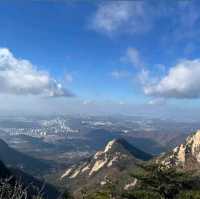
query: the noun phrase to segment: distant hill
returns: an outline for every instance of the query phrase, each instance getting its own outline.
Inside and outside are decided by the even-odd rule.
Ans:
[[[129,144],[126,140],[122,139],[114,139],[109,141],[103,150],[97,152],[90,158],[76,165],[73,165],[64,172],[60,178],[64,182],[69,183],[72,188],[78,193],[83,187],[90,187],[90,189],[100,186],[102,186],[107,183],[108,179],[113,181],[120,180],[121,181],[119,186],[125,186],[125,183],[131,180],[128,176],[129,170],[138,164],[144,161],[151,160],[152,156],[144,152]],[[123,183],[123,179],[125,180]]]
[[[46,161],[34,158],[20,152],[10,147],[9,147],[7,143],[0,139],[0,160],[3,161],[6,166],[11,167],[17,168],[29,173],[33,175],[40,176],[38,175],[43,174],[51,170],[51,166],[50,161]]]

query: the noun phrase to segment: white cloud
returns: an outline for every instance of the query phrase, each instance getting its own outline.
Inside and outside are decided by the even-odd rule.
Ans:
[[[113,78],[118,80],[119,79],[125,78],[130,76],[130,73],[128,71],[120,70],[115,70],[111,72],[111,75]]]
[[[144,32],[149,29],[151,24],[150,22],[150,18],[151,18],[148,14],[148,10],[144,3],[140,1],[111,1],[104,3],[99,5],[99,6],[93,18],[92,19],[91,24],[92,28],[98,31],[103,32],[109,34],[111,34],[118,31],[122,31],[134,33],[139,33]],[[122,28],[128,24],[128,28]]]
[[[44,71],[38,70],[36,66],[33,65],[30,61],[16,58],[7,48],[0,48],[0,93],[9,94],[21,95],[25,95],[29,94],[33,95],[54,96],[72,96],[72,94],[68,91],[59,83],[46,72]]]
[[[200,96],[200,80],[199,82],[200,74],[200,59],[195,59],[197,60],[183,60],[169,70],[169,73],[156,83],[151,83],[147,84],[144,86],[144,90],[145,94],[158,97],[173,98],[199,98]]]

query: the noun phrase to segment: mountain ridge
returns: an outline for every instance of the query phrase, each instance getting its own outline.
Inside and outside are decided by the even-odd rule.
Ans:
[[[79,163],[80,164],[73,165],[65,170],[59,178],[59,181],[70,189],[76,197],[74,198],[81,198],[80,196],[81,190],[85,188],[90,190],[94,190],[98,187],[102,187],[107,185],[111,181],[117,184],[119,189],[124,189],[124,188],[128,189],[132,186],[136,186],[136,179],[130,176],[132,169],[143,162],[152,158],[152,156],[138,149],[130,144],[124,139],[114,139],[108,142],[103,149],[98,151],[92,156],[86,160]]]
[[[80,174],[85,173],[87,172],[89,176],[97,172],[101,169],[105,167],[109,167],[114,166],[115,162],[119,162],[123,160],[130,159],[137,161],[140,160],[145,161],[151,159],[152,157],[151,155],[144,152],[140,150],[128,143],[125,139],[121,138],[119,139],[114,139],[108,142],[104,149],[104,150],[97,151],[94,155],[85,162],[79,166],[74,169],[73,167],[69,168],[61,177],[61,178],[68,177],[72,179],[73,178],[74,178]]]

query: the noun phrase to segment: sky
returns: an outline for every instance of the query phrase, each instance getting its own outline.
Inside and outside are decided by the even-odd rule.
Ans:
[[[140,114],[156,116],[180,117],[193,119],[199,117],[200,105],[200,26],[200,2],[195,0],[169,1],[157,1],[153,0],[143,1],[114,1],[42,0],[17,0],[11,1],[1,0],[0,5],[0,104],[0,110],[2,114],[11,114],[15,113],[28,114],[36,113],[41,114],[66,113],[117,114]]]

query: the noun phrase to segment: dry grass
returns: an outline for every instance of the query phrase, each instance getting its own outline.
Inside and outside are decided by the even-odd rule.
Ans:
[[[22,184],[22,183],[16,181],[14,182],[12,178],[12,177],[5,179],[1,179],[0,182],[0,199],[42,199],[42,190],[38,191],[38,190],[33,191],[37,194],[29,195],[31,194],[28,194],[29,187],[24,187]]]

